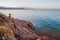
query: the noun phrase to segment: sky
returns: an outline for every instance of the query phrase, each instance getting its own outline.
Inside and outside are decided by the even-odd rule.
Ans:
[[[42,8],[55,9],[60,9],[60,0],[0,0],[0,6],[9,7],[25,7],[38,8]]]

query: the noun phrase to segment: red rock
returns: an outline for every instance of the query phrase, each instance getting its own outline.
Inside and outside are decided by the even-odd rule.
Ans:
[[[13,38],[16,38],[18,40],[37,40],[37,39],[41,40],[40,37],[41,36],[39,36],[35,33],[33,24],[30,22],[25,21],[12,18],[4,17],[0,17],[0,25],[3,26],[4,26],[4,25],[12,30],[15,37]],[[9,29],[9,31],[10,31],[10,30]]]
[[[43,37],[44,40],[48,40],[49,38],[46,36]]]

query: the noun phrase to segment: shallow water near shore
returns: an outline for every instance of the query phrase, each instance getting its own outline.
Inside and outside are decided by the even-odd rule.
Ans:
[[[35,27],[35,30],[45,29],[48,30],[55,30],[60,31],[60,10],[0,10],[0,12],[5,13],[7,15],[10,13],[13,15],[11,16],[17,19],[24,20],[32,22]]]

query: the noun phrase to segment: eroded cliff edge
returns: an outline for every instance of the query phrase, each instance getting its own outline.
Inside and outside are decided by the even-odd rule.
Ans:
[[[0,16],[0,35],[4,35],[2,36],[5,37],[6,40],[47,40],[48,39],[45,35],[45,37],[40,36],[35,33],[33,24],[31,22],[23,21],[25,20],[20,20],[12,18],[5,16]]]

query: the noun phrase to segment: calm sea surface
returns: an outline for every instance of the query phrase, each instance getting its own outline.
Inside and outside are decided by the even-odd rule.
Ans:
[[[60,10],[0,10],[0,12],[5,13],[7,15],[10,13],[13,15],[11,16],[17,19],[29,21],[33,23],[35,27],[36,31],[37,29],[41,29],[54,30],[60,30]]]

